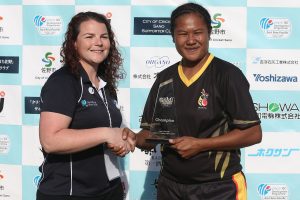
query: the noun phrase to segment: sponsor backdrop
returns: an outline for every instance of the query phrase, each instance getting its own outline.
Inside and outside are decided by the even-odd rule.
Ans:
[[[0,200],[34,200],[37,184],[40,178],[38,167],[43,161],[38,136],[38,127],[40,106],[40,89],[52,72],[61,67],[59,51],[68,22],[75,13],[91,10],[105,14],[110,20],[116,34],[124,61],[123,66],[126,72],[119,79],[119,105],[127,125],[138,132],[144,103],[157,73],[180,59],[174,47],[170,34],[170,12],[178,5],[189,1],[185,0],[0,0]],[[300,112],[300,44],[299,40],[300,30],[299,20],[300,0],[226,0],[222,1],[212,0],[193,1],[203,4],[211,12],[213,28],[210,45],[210,50],[214,55],[233,63],[243,71],[250,83],[255,107],[262,122],[263,132],[263,143],[242,150],[242,161],[248,182],[249,199],[296,200],[300,199]],[[157,179],[161,163],[161,156],[159,146],[154,150],[148,151],[137,150],[120,161],[124,172],[122,176],[125,190],[124,199],[135,200],[155,200]]]

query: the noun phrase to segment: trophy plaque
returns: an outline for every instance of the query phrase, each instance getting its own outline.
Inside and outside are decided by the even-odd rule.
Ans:
[[[150,126],[150,130],[153,134],[149,137],[145,139],[147,143],[153,143],[157,144],[161,143],[169,143],[168,140],[175,138],[179,136],[178,132],[177,121],[175,102],[174,90],[173,85],[173,79],[170,79],[160,84],[158,90],[156,98],[155,103],[152,119]]]

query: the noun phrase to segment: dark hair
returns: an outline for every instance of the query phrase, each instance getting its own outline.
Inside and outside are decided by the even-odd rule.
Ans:
[[[175,21],[177,18],[178,17],[182,15],[194,13],[197,14],[203,18],[207,26],[209,34],[210,34],[212,29],[211,22],[211,17],[207,9],[200,5],[195,3],[188,3],[181,5],[171,12],[171,31],[172,37],[174,37]]]
[[[79,74],[80,65],[79,61],[79,57],[74,45],[80,30],[81,23],[90,20],[94,20],[105,25],[107,29],[110,42],[110,48],[109,53],[107,57],[103,62],[99,64],[99,66],[97,74],[107,82],[108,88],[112,95],[117,95],[115,94],[116,84],[116,80],[119,76],[119,71],[122,64],[122,60],[121,55],[116,46],[118,44],[115,40],[115,35],[112,30],[110,23],[104,15],[94,12],[81,12],[72,17],[72,18],[68,25],[67,32],[66,30],[64,41],[61,48],[60,54],[62,58],[61,62],[65,64],[70,70],[74,75],[78,76]]]

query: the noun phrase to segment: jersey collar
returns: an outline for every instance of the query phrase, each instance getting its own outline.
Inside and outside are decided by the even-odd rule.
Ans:
[[[181,61],[178,66],[178,70],[179,76],[183,83],[188,87],[194,83],[203,73],[209,65],[214,57],[211,53],[208,58],[204,64],[201,68],[194,76],[189,79],[187,78],[183,72],[182,66]]]

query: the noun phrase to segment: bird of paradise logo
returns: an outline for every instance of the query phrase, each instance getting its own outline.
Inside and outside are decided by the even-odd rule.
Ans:
[[[203,88],[200,96],[198,100],[199,109],[200,108],[205,108],[208,104],[208,97],[209,95]]]

